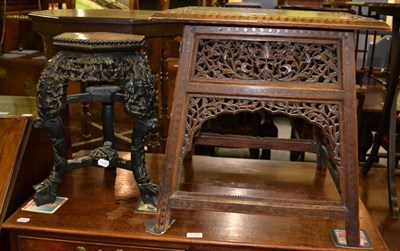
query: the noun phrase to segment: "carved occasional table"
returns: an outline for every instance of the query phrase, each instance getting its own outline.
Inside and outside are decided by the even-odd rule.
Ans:
[[[105,168],[116,167],[121,167],[132,171],[141,192],[141,197],[144,203],[155,205],[159,187],[152,182],[147,174],[144,158],[144,151],[145,139],[148,133],[157,129],[156,106],[156,94],[151,71],[146,57],[141,50],[144,36],[139,35],[104,32],[93,32],[83,33],[77,32],[75,33],[62,33],[54,38],[54,43],[60,50],[55,56],[50,59],[41,74],[37,88],[37,98],[38,114],[35,125],[48,131],[53,147],[53,155],[54,163],[52,171],[45,180],[34,186],[35,192],[34,200],[38,206],[54,202],[60,185],[62,183],[65,172],[76,168],[92,166]],[[102,102],[103,108],[103,131],[104,145],[90,152],[88,156],[67,160],[67,145],[61,115],[67,104],[75,102]],[[131,145],[131,160],[121,159],[114,147],[113,112],[113,102],[123,102],[126,113],[135,118],[133,129]],[[67,96],[68,80],[85,82],[87,87],[83,93]]]
[[[148,232],[159,234],[165,232],[173,221],[171,217],[171,209],[212,210],[247,213],[313,216],[345,220],[347,246],[359,246],[360,235],[359,220],[357,143],[357,131],[354,48],[354,30],[363,29],[388,30],[388,26],[383,22],[344,13],[284,10],[187,7],[163,11],[152,16],[150,20],[185,24],[171,120],[161,192],[158,203],[158,210],[156,219],[146,222]],[[253,196],[225,193],[223,189],[216,192],[184,190],[180,184],[182,180],[181,173],[186,171],[186,158],[192,147],[192,142],[204,122],[224,113],[253,112],[259,110],[303,119],[320,129],[320,149],[328,153],[325,162],[336,184],[340,197],[339,201],[329,201],[300,199],[295,196],[280,196],[278,190],[274,196],[264,195]],[[286,146],[290,149],[290,143],[286,142]]]

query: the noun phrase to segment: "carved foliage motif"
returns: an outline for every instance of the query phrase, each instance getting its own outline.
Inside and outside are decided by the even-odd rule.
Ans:
[[[303,118],[310,123],[317,125],[321,128],[329,143],[331,145],[330,150],[332,159],[337,166],[341,166],[340,140],[339,125],[339,105],[335,104],[302,102],[271,100],[256,100],[242,99],[220,98],[213,97],[209,98],[203,97],[191,97],[189,103],[183,151],[183,155],[190,150],[194,135],[199,130],[201,126],[206,120],[214,118],[219,114],[226,113],[251,112],[263,109],[271,113],[277,113],[295,117]]]
[[[337,74],[338,68],[337,49],[335,45],[277,41],[260,41],[204,39],[199,41],[196,64],[195,77],[202,78],[235,79],[250,80],[291,81],[317,83],[338,83],[338,78]]]

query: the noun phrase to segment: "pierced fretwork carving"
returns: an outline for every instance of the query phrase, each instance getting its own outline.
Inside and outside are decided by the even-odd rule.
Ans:
[[[186,128],[185,140],[182,155],[191,150],[193,138],[195,134],[206,120],[214,118],[218,115],[224,113],[252,112],[263,109],[269,112],[283,114],[289,116],[302,118],[311,123],[320,127],[330,146],[330,156],[337,167],[341,167],[341,154],[339,124],[339,110],[340,108],[338,104],[318,103],[272,100],[257,100],[241,99],[206,97],[192,97],[189,101],[188,114]]]
[[[195,77],[200,78],[208,78],[231,79],[255,80],[305,82],[314,83],[338,83],[338,78],[337,74],[338,70],[337,48],[335,44],[330,45],[322,44],[276,41],[218,40],[200,40],[197,55]]]

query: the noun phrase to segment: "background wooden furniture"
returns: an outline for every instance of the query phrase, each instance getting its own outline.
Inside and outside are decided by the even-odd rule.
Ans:
[[[292,6],[296,6],[317,7],[322,7],[324,2],[325,1],[319,0],[278,0],[278,5]]]
[[[400,25],[400,4],[367,3],[366,6],[380,15],[388,15],[393,17],[392,24],[391,58],[389,70],[389,74],[386,80],[387,82],[387,91],[384,105],[378,126],[377,133],[374,138],[374,143],[371,150],[371,153],[362,169],[363,173],[367,174],[372,165],[373,162],[377,155],[379,147],[382,145],[384,134],[387,134],[389,138],[387,146],[388,156],[388,162],[387,166],[388,176],[388,190],[389,200],[393,218],[399,218],[400,216],[396,185],[396,145],[397,131],[396,133],[397,101],[400,70],[400,37],[399,33]]]
[[[163,10],[173,8],[188,6],[200,6],[205,5],[210,6],[211,4],[211,0],[141,0],[143,1],[137,0],[131,0],[130,3],[130,9],[137,10],[141,9],[142,10]]]
[[[21,115],[36,115],[35,103],[35,99],[26,97],[0,96],[0,134],[0,225],[23,203],[33,194],[32,186],[41,180],[46,176],[47,171],[46,169],[51,167],[51,145],[44,131],[33,129],[33,119],[30,117],[21,117]],[[2,249],[9,250],[9,242],[7,232],[0,227],[0,245]]]
[[[185,23],[173,109],[166,154],[166,161],[157,216],[153,222],[148,222],[148,231],[160,234],[165,232],[172,221],[171,209],[204,210],[219,210],[233,212],[286,215],[290,214],[307,215],[340,219],[346,221],[347,243],[351,246],[359,246],[359,239],[357,145],[357,121],[354,113],[356,106],[354,55],[354,30],[366,27],[387,30],[388,26],[385,23],[370,19],[361,19],[349,14],[320,12],[302,12],[301,17],[297,11],[281,11],[254,9],[249,13],[246,9],[231,9],[228,13],[222,8],[197,8],[193,7],[163,11],[152,16],[152,20],[159,21]],[[221,114],[245,111],[253,112],[259,109],[272,113],[302,118],[319,127],[325,141],[317,143],[326,146],[329,153],[326,158],[327,164],[341,197],[339,201],[313,201],[290,199],[278,193],[274,196],[238,196],[231,193],[208,191],[194,193],[182,189],[180,182],[184,181],[180,176],[185,166],[183,162],[187,154],[191,149],[193,140],[204,122]],[[275,62],[276,58],[284,59],[277,64],[271,64],[278,69],[267,68],[269,61]],[[249,145],[260,143],[258,139],[248,139]],[[297,57],[311,59],[304,63],[296,61]],[[290,149],[290,142],[283,142],[280,146]],[[314,70],[309,74],[304,71],[309,68]]]
[[[43,68],[46,63],[46,59],[41,52],[37,52],[27,55],[21,54],[20,56],[13,58],[7,57],[9,56],[0,57],[0,69],[3,69],[4,74],[0,78],[0,95],[21,96],[36,96],[36,89],[37,81]]]
[[[75,0],[3,0],[0,6],[0,23],[1,45],[1,53],[7,53],[11,51],[24,49],[25,50],[40,49],[40,40],[32,31],[32,23],[28,16],[29,13],[33,11],[38,11],[48,9],[75,8]]]

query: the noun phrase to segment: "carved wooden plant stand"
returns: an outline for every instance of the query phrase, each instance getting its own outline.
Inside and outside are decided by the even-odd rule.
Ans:
[[[359,246],[357,135],[354,48],[353,30],[361,28],[387,29],[386,24],[372,20],[343,13],[300,12],[287,10],[243,9],[205,8],[189,7],[161,12],[152,16],[152,20],[185,23],[172,115],[166,153],[166,160],[156,220],[147,222],[148,232],[160,234],[166,231],[171,222],[171,209],[208,210],[283,215],[303,215],[325,217],[344,220],[348,246]],[[257,197],[184,191],[179,190],[180,178],[186,153],[191,150],[192,143],[204,121],[225,113],[235,113],[245,111],[252,111],[263,110],[273,114],[279,114],[301,118],[319,128],[323,137],[321,151],[325,149],[328,154],[325,158],[340,195],[340,201],[301,200],[294,198]],[[280,145],[289,148],[291,143],[286,141]],[[254,139],[254,143],[260,144],[259,140]]]
[[[156,200],[159,190],[158,186],[153,183],[147,175],[144,158],[144,146],[146,134],[150,131],[155,131],[157,127],[156,108],[156,97],[153,79],[146,56],[140,51],[144,36],[111,33],[64,33],[54,38],[54,44],[62,50],[50,60],[43,71],[39,80],[37,96],[38,115],[36,126],[46,128],[53,143],[54,157],[54,166],[48,178],[34,187],[36,192],[34,198],[37,205],[54,202],[65,172],[69,170],[85,166],[110,167],[120,167],[132,170],[141,193],[141,198],[144,203],[156,204]],[[103,112],[104,146],[94,150],[87,156],[67,161],[67,144],[61,117],[66,104],[74,102],[93,102],[100,100],[103,104]],[[115,101],[123,102],[126,113],[135,117],[131,147],[131,160],[122,160],[113,147],[113,117],[112,106]],[[66,91],[69,80],[85,82],[88,86],[84,93],[66,97]]]

